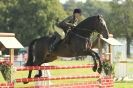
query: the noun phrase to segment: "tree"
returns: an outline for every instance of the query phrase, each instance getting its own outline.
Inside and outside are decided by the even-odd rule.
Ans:
[[[110,28],[111,28],[114,35],[118,37],[125,37],[127,42],[127,56],[130,57],[130,46],[133,36],[133,29],[132,31],[133,25],[132,26],[133,20],[133,15],[132,11],[133,7],[133,1],[131,0],[124,0],[126,1],[120,0],[114,0],[114,2],[113,0],[111,4],[112,8],[112,13],[110,14],[110,18],[112,22],[110,24]]]
[[[83,9],[81,8],[83,4],[82,2],[76,2],[76,0],[69,0],[63,5],[65,10],[68,15],[72,15],[73,10],[76,8],[80,8]]]
[[[52,29],[53,21],[56,20],[57,17],[63,18],[65,15],[66,14],[62,6],[59,2],[58,0],[1,0],[0,3],[0,22],[0,31],[3,32],[12,32],[16,33],[17,37],[24,45],[28,45],[30,41],[38,37],[39,36],[49,35],[49,33],[53,31]]]

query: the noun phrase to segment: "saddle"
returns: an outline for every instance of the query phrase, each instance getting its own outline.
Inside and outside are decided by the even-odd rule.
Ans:
[[[71,34],[67,33],[67,34],[63,39],[59,37],[61,36],[57,35],[57,33],[50,38],[49,47],[49,52],[51,53],[57,48],[60,43],[67,44],[69,44],[70,36],[69,35]]]

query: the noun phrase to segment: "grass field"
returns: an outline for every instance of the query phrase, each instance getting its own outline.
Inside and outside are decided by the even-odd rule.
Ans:
[[[56,77],[59,76],[64,76],[79,75],[85,75],[93,73],[92,69],[84,68],[86,69],[72,69],[68,70],[70,69],[66,70],[64,69],[60,70],[56,71],[58,70],[53,70],[50,72],[52,76]],[[57,65],[64,66],[69,65],[67,66],[72,65],[84,65],[89,63],[89,61],[87,60],[83,61],[55,61],[49,64],[52,65]],[[91,79],[79,79],[65,80],[55,81],[51,81],[52,84],[57,84],[72,83],[76,83],[89,81],[96,80],[98,79],[93,79],[93,78]],[[114,88],[133,88],[133,82],[118,82],[120,83],[115,83]],[[26,78],[28,74],[28,71],[22,71],[14,73],[13,74],[13,75],[15,79],[18,78]],[[35,82],[32,82],[28,84],[18,83],[14,85],[17,87],[30,86],[34,86],[35,84]],[[0,83],[5,81],[3,79],[0,73]],[[32,76],[32,77],[34,76],[36,72],[34,70]]]

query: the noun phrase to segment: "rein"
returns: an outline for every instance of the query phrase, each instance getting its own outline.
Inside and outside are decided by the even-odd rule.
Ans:
[[[91,30],[87,30],[82,28],[78,28],[76,27],[72,29],[72,31],[76,30],[80,31],[86,31],[92,33],[92,31]],[[81,30],[81,29],[82,29],[83,30]]]
[[[83,36],[76,33],[75,34],[72,30],[70,31],[69,32],[67,36],[70,36],[70,34],[74,34],[76,36],[86,40],[89,40],[89,38]],[[92,34],[91,32],[90,35]]]

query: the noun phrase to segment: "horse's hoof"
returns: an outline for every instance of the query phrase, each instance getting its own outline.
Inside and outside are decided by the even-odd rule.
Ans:
[[[30,82],[23,82],[24,84],[28,84]]]
[[[98,68],[97,72],[100,74],[101,74],[102,68]]]
[[[97,66],[95,66],[92,68],[95,73],[97,69]]]
[[[34,78],[41,77],[40,75],[35,75]]]

